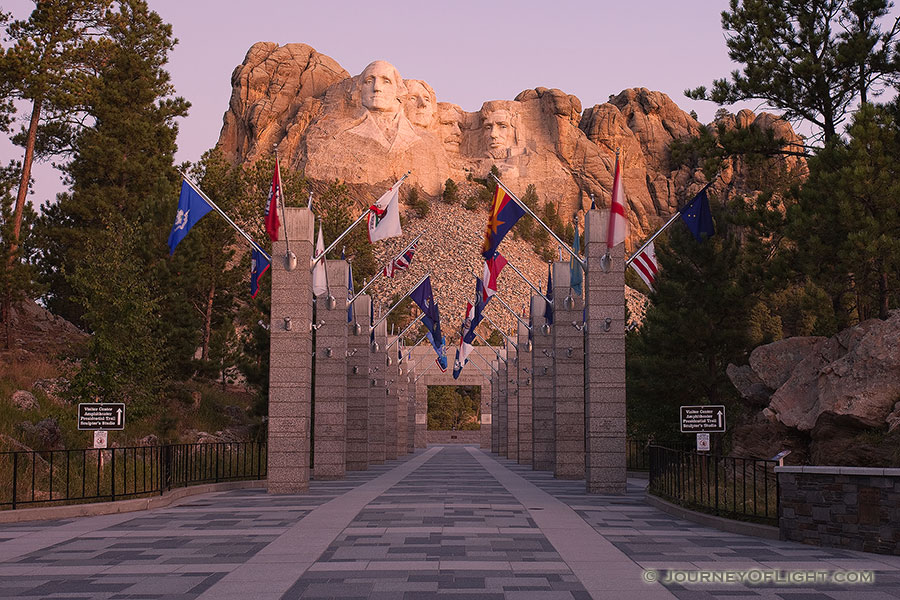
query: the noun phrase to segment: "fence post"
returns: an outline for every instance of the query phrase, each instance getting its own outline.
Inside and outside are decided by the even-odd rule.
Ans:
[[[17,489],[17,475],[18,453],[14,452],[13,455],[13,468],[12,491],[12,509],[15,510],[16,509]]]
[[[714,476],[715,498],[715,509],[717,516],[719,513],[719,490],[718,486],[719,480],[719,461],[717,455],[714,466],[715,478]]]
[[[111,448],[111,498],[114,502],[115,498],[115,458],[116,454],[115,452],[115,448]]]
[[[214,482],[218,484],[219,478],[219,448],[220,444],[216,442],[215,446],[214,475]]]

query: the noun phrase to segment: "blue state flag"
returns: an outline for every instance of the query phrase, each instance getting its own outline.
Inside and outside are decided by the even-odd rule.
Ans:
[[[715,230],[708,199],[706,191],[708,186],[702,189],[692,200],[679,211],[683,220],[692,234],[698,242],[703,242],[705,238],[703,236],[707,238],[715,234]]]
[[[259,289],[259,283],[262,276],[270,267],[270,262],[266,255],[253,247],[251,254],[251,270],[250,283],[251,297],[254,298],[257,296]]]
[[[583,273],[581,265],[577,262],[575,258],[571,256],[570,261],[570,286],[574,295],[580,297],[583,292]],[[580,254],[580,244],[577,220],[574,229],[573,251],[576,255]]]
[[[168,245],[170,249],[170,255],[174,253],[176,247],[184,238],[192,227],[205,215],[213,209],[194,188],[184,179],[182,186],[179,199],[178,209],[173,227],[168,238]]]
[[[439,310],[433,296],[430,276],[425,278],[414,291],[410,293],[410,297],[423,312],[422,322],[425,326],[427,330],[427,336],[438,356],[439,364],[442,369],[446,369],[447,362],[444,347],[445,341],[441,333]]]

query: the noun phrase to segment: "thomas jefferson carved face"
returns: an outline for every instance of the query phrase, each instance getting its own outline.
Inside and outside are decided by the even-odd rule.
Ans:
[[[406,98],[406,112],[407,116],[412,123],[420,127],[426,128],[432,125],[436,111],[436,98],[432,89],[423,82],[416,80],[408,80],[406,84],[408,90],[408,94]]]
[[[484,117],[482,127],[485,142],[488,148],[488,155],[493,158],[497,159],[506,158],[508,154],[508,149],[514,145],[515,137],[512,122],[512,116],[508,110],[504,109],[499,109],[490,112]]]
[[[399,98],[405,91],[403,83],[396,68],[384,61],[379,60],[373,62],[366,67],[360,76],[359,83],[361,101],[364,107],[371,111],[387,113],[396,113],[400,108]]]

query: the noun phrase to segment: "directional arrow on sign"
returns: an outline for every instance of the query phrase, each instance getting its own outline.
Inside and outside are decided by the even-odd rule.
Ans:
[[[719,410],[717,413],[718,426],[721,427],[723,426],[723,411]]]
[[[116,412],[117,418],[116,423],[117,425],[121,425],[122,421],[122,416],[123,412],[121,408],[118,408]],[[719,413],[720,417],[720,425],[721,423],[721,412]]]

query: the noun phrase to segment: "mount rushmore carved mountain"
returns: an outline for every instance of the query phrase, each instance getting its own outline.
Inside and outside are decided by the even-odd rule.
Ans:
[[[640,88],[627,89],[603,103],[583,109],[580,99],[557,89],[536,88],[523,91],[513,100],[490,100],[474,113],[442,100],[425,80],[404,79],[393,65],[375,60],[360,75],[352,76],[331,58],[304,44],[256,43],[232,75],[232,95],[218,144],[233,163],[249,163],[278,149],[284,169],[302,170],[310,180],[325,182],[341,179],[362,193],[375,193],[411,170],[410,182],[431,197],[439,195],[445,180],[465,181],[468,175],[483,177],[496,164],[506,185],[520,195],[531,182],[542,200],[556,202],[564,219],[589,205],[593,193],[599,206],[607,206],[612,183],[616,148],[621,151],[630,225],[629,247],[656,229],[707,182],[699,171],[670,167],[668,147],[672,140],[699,135],[701,124],[662,93]],[[770,115],[741,111],[731,123],[775,129],[778,136],[793,143],[802,143],[787,123]],[[727,167],[714,185],[719,193],[733,186],[741,174]]]
[[[278,150],[283,169],[301,171],[317,190],[338,179],[348,184],[353,200],[366,207],[405,172],[412,171],[408,182],[431,200],[438,197],[447,178],[459,183],[462,191],[469,179],[482,178],[496,165],[505,184],[520,196],[533,183],[542,203],[553,202],[566,224],[576,212],[590,207],[593,194],[599,207],[609,206],[617,148],[622,159],[630,232],[626,245],[631,251],[707,183],[700,169],[670,166],[669,146],[673,140],[700,135],[701,124],[663,93],[641,88],[626,89],[606,102],[583,109],[581,100],[560,90],[539,87],[521,92],[514,100],[489,100],[475,113],[443,100],[424,79],[405,79],[392,64],[377,60],[353,77],[334,60],[305,44],[254,43],[232,75],[232,93],[218,144],[226,157],[235,164],[249,164]],[[485,221],[482,208],[472,214],[461,207],[436,204],[425,224],[414,218],[409,228],[413,234],[429,229],[418,250],[432,261],[433,282],[445,315],[461,315],[470,286],[458,284],[466,268],[480,272],[479,244]],[[763,127],[791,143],[802,143],[789,124],[769,114],[743,111],[719,118],[729,127]],[[502,251],[518,258],[518,266],[535,282],[546,278],[546,267],[524,241],[507,240]],[[712,187],[722,201],[737,190],[747,192],[740,160],[727,163]],[[526,304],[530,292],[522,281],[510,276],[504,284],[516,307]],[[402,247],[389,241],[375,250],[381,260]],[[509,314],[497,316],[502,327],[512,327],[514,320]],[[391,296],[387,287],[374,286],[376,297]],[[629,302],[632,314],[644,312],[639,305]],[[421,264],[411,269],[411,275],[424,275]]]

